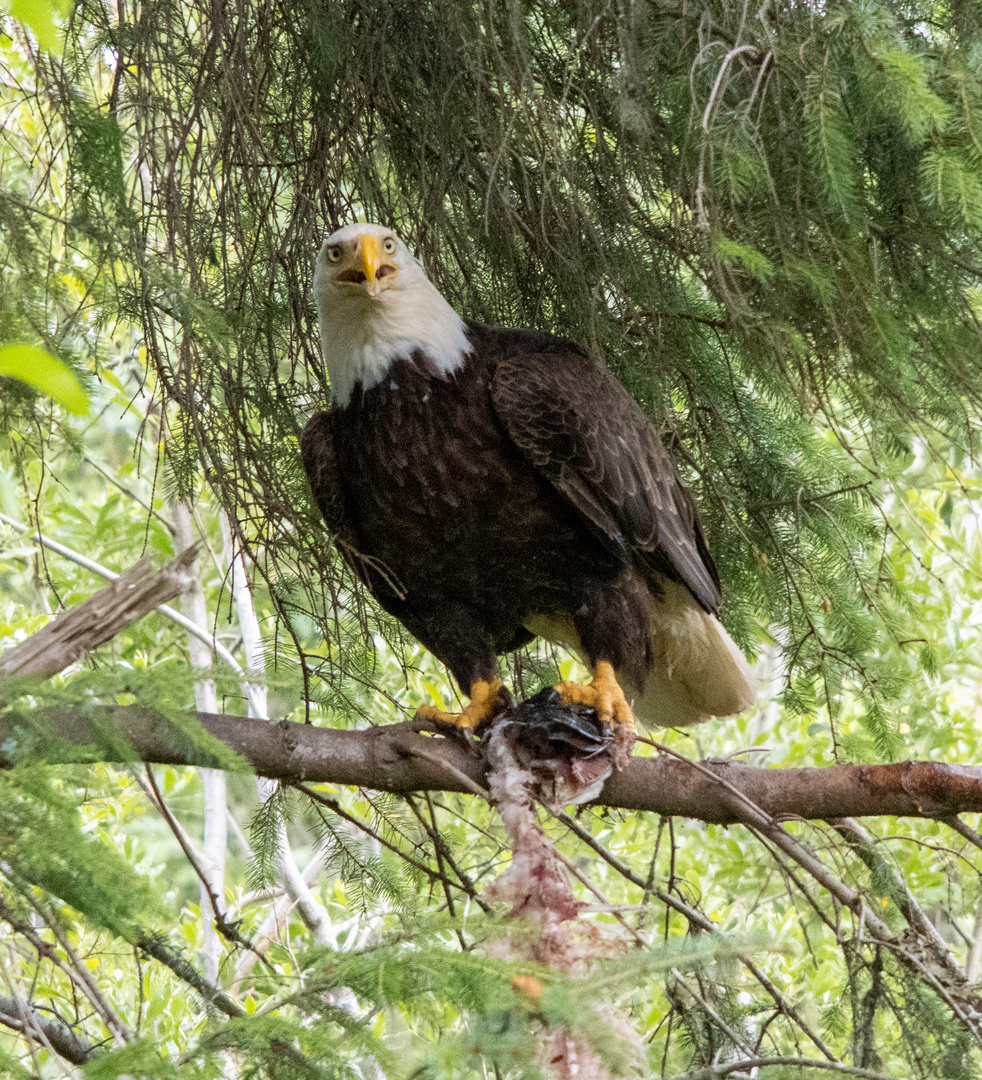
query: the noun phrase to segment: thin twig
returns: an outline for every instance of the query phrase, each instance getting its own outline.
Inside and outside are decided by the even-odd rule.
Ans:
[[[794,1007],[784,997],[779,990],[749,956],[740,953],[741,961],[789,1019],[794,1022],[823,1054],[831,1061],[839,1060],[818,1035],[813,1032]],[[643,890],[648,884],[598,842],[569,815],[561,810],[556,816],[579,838],[625,878]],[[683,915],[690,924],[707,933],[719,936],[719,931],[707,917],[670,893],[660,888],[653,888],[648,890],[668,907]]]
[[[429,761],[444,769],[453,775],[470,789],[472,793],[490,801],[491,797],[489,792],[474,781],[450,762],[418,747],[413,747],[411,751],[412,755]]]
[[[305,794],[314,801],[323,805],[390,850],[412,866],[422,872],[435,881],[443,881],[467,894],[467,889],[459,882],[451,880],[447,876],[417,860],[389,841],[381,834],[356,816],[347,811],[335,800],[323,795],[303,783],[291,783],[290,786]],[[476,893],[471,896],[487,914],[492,910]]]
[[[904,1078],[891,1076],[836,1061],[803,1058],[790,1056],[773,1056],[769,1057],[755,1057],[721,1063],[671,1077],[670,1080],[708,1080],[733,1073],[772,1066],[786,1066],[790,1067],[823,1069],[872,1080],[904,1080]]]
[[[266,964],[270,972],[275,971],[255,945],[238,930],[236,924],[228,920],[213,889],[183,828],[170,811],[163,799],[151,770],[147,765],[146,772],[149,787],[153,790],[151,800],[162,815],[178,842],[207,895],[213,912],[215,927],[226,939],[242,946],[255,954],[259,960]]]
[[[726,1034],[733,1044],[748,1054],[753,1054],[753,1050],[731,1026],[727,1024],[713,1007],[706,1001],[702,995],[692,988],[678,969],[673,967],[670,971],[674,978],[680,983],[717,1027]]]

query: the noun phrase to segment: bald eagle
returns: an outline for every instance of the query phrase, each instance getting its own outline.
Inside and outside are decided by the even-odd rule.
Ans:
[[[744,658],[719,621],[720,583],[695,506],[652,424],[617,380],[573,343],[544,333],[486,327],[465,321],[440,294],[398,236],[380,225],[353,223],[330,235],[317,257],[314,287],[333,406],[313,417],[302,432],[302,457],[315,499],[343,556],[377,601],[447,666],[470,703],[458,714],[425,706],[422,715],[471,730],[492,717],[506,701],[495,658],[542,637],[578,652],[594,675],[587,685],[565,682],[556,687],[566,702],[591,705],[630,748],[636,715],[648,724],[681,725],[740,712],[755,701],[753,681]]]

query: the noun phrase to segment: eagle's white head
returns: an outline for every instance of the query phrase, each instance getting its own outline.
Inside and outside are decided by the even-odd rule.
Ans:
[[[458,368],[470,349],[463,321],[427,277],[422,267],[392,230],[375,224],[350,224],[336,231],[327,239],[317,257],[314,282],[324,358],[335,403],[345,406],[358,382],[366,391],[381,381],[394,361],[418,350],[424,352],[439,371],[448,373]]]

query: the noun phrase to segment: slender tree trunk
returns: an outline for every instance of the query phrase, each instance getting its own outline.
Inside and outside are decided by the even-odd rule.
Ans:
[[[209,982],[217,984],[219,979],[220,941],[216,930],[212,896],[224,903],[227,842],[227,799],[225,774],[221,770],[201,769],[204,798],[204,825],[201,896],[200,900],[203,938],[202,957],[204,975]],[[210,624],[199,567],[196,562],[190,588],[183,597],[182,608],[185,616],[203,628]],[[180,546],[186,547],[193,543],[193,521],[189,509],[182,504],[176,504],[174,511],[175,534]],[[196,708],[218,712],[218,703],[214,681],[203,677],[195,683]],[[189,635],[188,644],[191,663],[195,669],[206,669],[212,666],[212,649],[197,637]]]
[[[249,674],[260,676],[265,672],[265,653],[244,557],[229,529],[226,517],[222,513],[221,520],[223,534],[230,557],[230,573],[233,597]],[[329,917],[308,886],[297,864],[291,848],[285,823],[281,822],[279,832],[279,861],[284,886],[317,944],[332,944],[333,934]],[[254,684],[252,693],[248,695],[248,716],[268,720],[266,686]],[[275,781],[257,775],[257,787],[260,799],[265,801],[276,792],[278,785]]]

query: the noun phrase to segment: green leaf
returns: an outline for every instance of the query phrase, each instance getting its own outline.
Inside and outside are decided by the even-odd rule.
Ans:
[[[40,46],[48,51],[60,53],[63,47],[62,34],[54,21],[54,15],[63,16],[67,14],[68,4],[46,0],[9,0],[8,9],[11,14],[34,33]]]
[[[939,509],[939,514],[945,525],[949,529],[951,528],[954,505],[954,501],[951,492],[948,492],[943,500]]]
[[[74,375],[64,363],[37,346],[23,345],[8,345],[0,349],[0,375],[16,378],[33,386],[50,396],[69,411],[77,415],[87,415],[89,411],[88,398]]]

